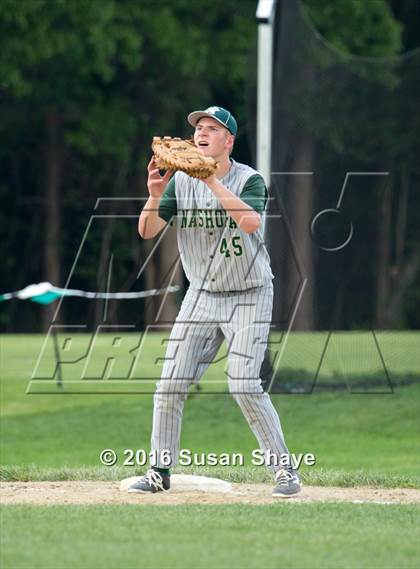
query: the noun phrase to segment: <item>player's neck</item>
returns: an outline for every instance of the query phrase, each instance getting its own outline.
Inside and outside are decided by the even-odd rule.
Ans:
[[[217,178],[220,179],[224,177],[228,172],[230,169],[232,165],[232,163],[229,157],[224,157],[224,158],[218,161],[219,165],[216,174]]]

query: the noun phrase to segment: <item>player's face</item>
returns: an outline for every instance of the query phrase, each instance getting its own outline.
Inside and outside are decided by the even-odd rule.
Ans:
[[[223,126],[217,121],[211,118],[203,117],[196,125],[194,136],[194,142],[203,152],[207,156],[211,156],[217,160],[227,155],[228,157],[233,145],[234,139],[232,134]]]

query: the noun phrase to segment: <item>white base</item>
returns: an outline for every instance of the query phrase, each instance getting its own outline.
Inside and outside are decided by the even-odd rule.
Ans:
[[[171,476],[171,486],[170,490],[176,492],[201,492],[224,493],[232,492],[232,486],[230,483],[220,479],[201,476],[191,475],[175,474]],[[120,484],[120,491],[124,492],[128,490],[129,486],[141,478],[139,475],[125,479],[123,479]]]

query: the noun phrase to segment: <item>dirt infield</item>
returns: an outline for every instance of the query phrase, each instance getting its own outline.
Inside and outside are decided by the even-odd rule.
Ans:
[[[265,484],[232,484],[232,491],[226,493],[204,492],[177,492],[161,493],[153,495],[135,494],[120,491],[120,482],[82,481],[65,481],[63,482],[4,482],[0,484],[0,504],[9,504],[59,505],[68,504],[151,504],[168,505],[191,504],[197,503],[202,504],[268,504],[284,500],[271,497],[272,486]],[[299,495],[289,500],[297,503],[320,502],[378,503],[385,504],[407,504],[420,503],[420,490],[412,489],[382,489],[366,487],[347,488],[306,486]]]

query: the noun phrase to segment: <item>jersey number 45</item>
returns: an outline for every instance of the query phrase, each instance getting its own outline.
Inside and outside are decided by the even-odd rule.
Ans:
[[[236,236],[232,238],[231,243],[233,250],[233,254],[236,256],[241,256],[243,252],[242,246],[240,244],[240,236]],[[220,253],[224,255],[226,256],[224,257],[230,257],[231,253],[227,243],[227,241],[224,237],[221,241],[220,249]]]

